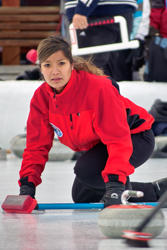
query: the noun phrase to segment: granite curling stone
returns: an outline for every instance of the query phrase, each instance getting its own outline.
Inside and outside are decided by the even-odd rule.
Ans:
[[[135,230],[135,229],[149,214],[151,212],[152,206],[142,205],[114,205],[106,208],[101,211],[99,215],[98,221],[98,225],[101,231],[106,237],[113,238],[122,238],[122,231],[125,230]],[[161,234],[165,226],[165,218],[163,213],[160,209],[157,213],[145,228],[144,231],[146,233],[152,234],[152,238],[154,238]]]

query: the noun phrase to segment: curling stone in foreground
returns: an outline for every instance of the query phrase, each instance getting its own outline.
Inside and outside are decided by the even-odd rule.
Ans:
[[[152,206],[140,205],[114,205],[106,208],[101,211],[99,215],[98,222],[98,226],[100,227],[101,231],[106,237],[113,238],[121,238],[123,229],[124,230],[135,230],[135,229],[141,222],[151,212]],[[160,209],[144,230],[145,233],[153,234],[152,235],[153,238],[161,234],[165,226],[165,220],[163,212]]]

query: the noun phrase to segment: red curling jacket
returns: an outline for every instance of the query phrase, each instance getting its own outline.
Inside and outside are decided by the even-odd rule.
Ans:
[[[62,93],[55,95],[51,87],[45,82],[36,90],[30,104],[30,111],[27,123],[27,144],[23,154],[23,159],[20,174],[20,178],[28,176],[28,181],[33,182],[37,187],[41,182],[41,174],[44,170],[45,164],[48,159],[48,153],[52,146],[55,131],[61,143],[69,147],[75,151],[79,151],[88,150],[98,143],[101,142],[107,145],[109,156],[105,168],[101,173],[105,182],[108,182],[108,174],[114,174],[119,175],[119,180],[125,184],[127,176],[134,172],[134,168],[129,162],[133,150],[130,133],[133,134],[150,129],[154,119],[146,110],[136,105],[126,98],[120,95],[117,89],[107,77],[102,76],[98,76],[82,71],[77,72],[73,70],[69,81]]]

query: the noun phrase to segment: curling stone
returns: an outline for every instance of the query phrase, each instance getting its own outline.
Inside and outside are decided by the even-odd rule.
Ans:
[[[55,137],[53,141],[53,145],[49,153],[49,161],[61,161],[73,159],[72,158],[74,154],[74,151],[69,148],[66,146],[60,143],[58,139]],[[23,135],[18,135],[13,138],[10,143],[10,149],[17,157],[22,158],[22,155],[26,146],[26,134],[21,134]]]
[[[113,238],[121,238],[123,229],[124,230],[135,230],[135,229],[149,214],[151,212],[152,206],[142,205],[114,205],[106,208],[101,211],[99,215],[98,221],[98,225],[101,231],[106,237]],[[153,238],[161,234],[165,226],[165,220],[164,215],[161,210],[159,210],[152,220],[149,223],[145,228],[143,232],[151,234]]]
[[[167,136],[163,136],[165,135],[161,136],[156,136],[155,139],[155,146],[154,150],[161,150],[167,143]]]

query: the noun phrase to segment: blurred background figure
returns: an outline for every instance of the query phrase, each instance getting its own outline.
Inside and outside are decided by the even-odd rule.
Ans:
[[[150,82],[154,81],[159,82],[167,82],[167,28],[167,1],[163,0],[150,0],[151,4],[150,24],[149,35],[147,39],[148,47],[148,58],[146,64],[144,76],[144,80]]]
[[[77,31],[79,47],[87,47],[105,44],[117,43],[121,41],[119,24],[118,23],[103,25],[92,26],[88,26],[88,22],[93,21],[97,19],[110,19],[114,16],[122,16],[126,19],[129,36],[129,38],[131,34],[131,39],[138,39],[140,43],[140,48],[133,50],[126,50],[102,53],[97,54],[93,55],[93,60],[94,64],[103,69],[107,75],[109,75],[118,81],[129,80],[133,80],[132,75],[133,71],[137,71],[141,66],[141,59],[139,63],[139,59],[142,53],[143,58],[144,44],[144,38],[148,33],[149,25],[149,21],[150,7],[149,0],[144,0],[137,3],[135,0],[131,1],[128,0],[124,1],[102,1],[104,2],[94,0],[90,1],[79,1],[75,3],[71,0],[67,0],[65,4],[65,8],[67,17],[70,23],[72,22]],[[142,59],[142,65],[144,62],[142,57]]]
[[[167,102],[165,102],[159,99],[156,99],[151,108],[149,112],[154,118],[154,123],[152,124],[152,128],[155,138],[156,136],[160,136],[159,139],[161,136],[161,145],[155,148],[154,152],[151,157],[154,158],[167,158],[167,139],[166,141],[167,135]]]
[[[126,51],[122,52],[127,54],[127,58],[125,62],[120,60],[118,61],[119,65],[119,67],[117,67],[118,73],[117,72],[118,79],[119,81],[124,80],[128,80],[141,81],[142,79],[141,74],[139,74],[139,71],[142,66],[145,65],[146,59],[145,42],[145,38],[148,34],[149,30],[150,19],[149,21],[150,11],[150,4],[149,0],[142,0],[144,1],[137,0],[138,7],[136,11],[134,12],[133,17],[133,26],[132,31],[130,35],[130,40],[136,39],[139,40],[139,44],[140,44],[139,48],[130,50],[124,50]],[[122,53],[121,50],[119,54]],[[120,72],[122,71],[123,73]]]
[[[61,22],[61,36],[65,37],[70,43],[69,28],[69,24],[70,24],[68,19],[66,15],[65,6],[65,4],[66,0],[60,0],[60,6]]]

